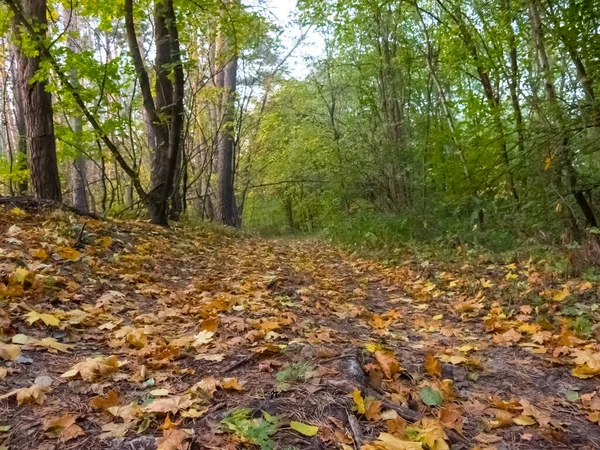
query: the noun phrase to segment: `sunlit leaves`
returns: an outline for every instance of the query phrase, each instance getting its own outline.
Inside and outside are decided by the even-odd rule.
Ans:
[[[39,321],[43,323],[48,326],[58,327],[60,323],[60,319],[56,315],[47,313],[40,313],[34,310],[33,310],[26,314],[26,320],[30,325],[35,323]]]
[[[72,378],[78,375],[85,381],[93,381],[98,378],[111,374],[117,370],[120,366],[120,362],[116,356],[110,356],[108,357],[104,357],[90,358],[73,366],[74,367],[60,376],[63,378]]]

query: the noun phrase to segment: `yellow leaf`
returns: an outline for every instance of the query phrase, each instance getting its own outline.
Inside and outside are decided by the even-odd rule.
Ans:
[[[482,278],[481,280],[480,278],[480,282],[483,288],[490,288],[494,286],[494,285],[491,281],[487,280],[486,280]]]
[[[528,416],[521,415],[513,419],[513,422],[518,425],[523,426],[529,426],[534,425],[537,423],[533,418]]]
[[[127,334],[126,339],[128,343],[134,347],[138,348],[142,348],[148,344],[148,338],[143,329],[136,328]]]
[[[546,158],[545,161],[545,169],[543,170],[547,171],[550,167],[555,157],[555,156],[553,153],[552,155]]]
[[[16,360],[19,356],[21,352],[21,348],[17,345],[9,344],[5,344],[0,342],[0,359],[7,361],[12,361]]]
[[[434,318],[431,318],[435,321],[439,321],[442,320],[443,316],[443,314],[439,314],[432,317]]]
[[[305,424],[300,422],[292,421],[291,420],[290,425],[290,426],[293,430],[297,431],[303,435],[308,436],[314,436],[318,433],[319,429],[318,427]]]
[[[73,261],[79,259],[81,255],[78,251],[70,247],[60,247],[57,252],[60,257],[65,260],[69,260]]]
[[[379,343],[370,342],[366,344],[365,345],[365,349],[370,352],[373,353],[378,352],[376,351],[381,351],[383,350],[383,346]]]
[[[199,410],[192,408],[186,411],[182,411],[181,414],[182,417],[191,418],[199,418],[203,416],[209,409],[210,408],[206,407]]]
[[[9,214],[14,217],[24,217],[27,215],[25,211],[17,207],[15,207],[10,210]]]
[[[70,349],[74,347],[73,345],[61,343],[56,340],[55,338],[47,337],[33,343],[35,346],[39,345],[47,348],[49,352],[54,353],[57,351],[68,353]]]
[[[242,391],[245,388],[239,383],[237,378],[224,378],[220,383],[221,388],[225,389]]]
[[[379,447],[385,450],[423,450],[423,445],[418,442],[405,441],[398,438],[390,434],[386,433],[381,433],[378,438],[375,442]]]
[[[439,358],[440,361],[454,365],[457,365],[463,363],[468,362],[468,358],[461,356],[441,355]]]
[[[46,324],[46,325],[51,326],[58,327],[60,323],[60,319],[54,315],[45,313],[40,313],[34,310],[33,310],[25,315],[29,324],[31,325],[36,322],[40,320]]]
[[[30,275],[33,275],[33,273],[23,268],[17,268],[10,276],[9,285],[24,285],[25,282]]]
[[[31,251],[31,254],[34,258],[44,260],[48,258],[48,254],[47,253],[43,248],[39,248]]]
[[[360,391],[358,388],[354,388],[354,390],[351,395],[353,399],[355,404],[356,412],[359,414],[365,414],[365,408],[364,399],[363,399]]]
[[[563,301],[570,295],[570,291],[568,287],[564,287],[563,290],[558,292],[553,295],[553,300],[558,302],[562,302]]]
[[[597,375],[600,375],[600,368],[592,368],[587,364],[582,364],[584,365],[579,365],[575,367],[575,368],[571,370],[571,374],[575,377],[582,379],[586,379],[591,378]]]

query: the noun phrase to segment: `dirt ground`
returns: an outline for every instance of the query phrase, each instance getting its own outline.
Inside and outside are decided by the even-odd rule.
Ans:
[[[565,279],[529,261],[500,265],[472,259],[453,264],[409,259],[397,267],[343,253],[318,240],[271,240],[213,229],[163,229],[142,223],[91,220],[56,211],[37,212],[12,209],[0,214],[0,449],[231,449],[257,446],[264,449],[520,449],[600,449],[598,376],[600,372],[600,355],[596,337],[599,284],[592,279]]]

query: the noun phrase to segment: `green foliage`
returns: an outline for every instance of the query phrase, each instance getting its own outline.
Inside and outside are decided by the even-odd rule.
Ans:
[[[263,417],[255,418],[252,417],[252,410],[246,409],[238,409],[233,411],[230,415],[221,421],[221,425],[225,428],[225,430],[236,435],[244,441],[257,446],[262,450],[273,450],[275,447],[275,442],[271,439],[278,429],[278,418],[263,411]]]
[[[283,369],[276,374],[277,386],[277,391],[287,391],[293,383],[303,382],[308,373],[313,370],[312,366],[302,363],[297,364],[288,365]]]

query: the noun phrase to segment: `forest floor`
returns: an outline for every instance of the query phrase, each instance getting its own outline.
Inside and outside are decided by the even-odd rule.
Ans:
[[[92,220],[57,211],[33,212],[15,208],[0,213],[0,450],[105,449],[340,449],[391,450],[414,449],[600,449],[600,394],[596,376],[600,376],[600,347],[596,338],[600,282],[579,279],[566,280],[530,262],[495,266],[469,259],[457,264],[408,260],[395,267],[349,255],[316,240],[271,240],[213,229],[163,229],[143,223]]]

